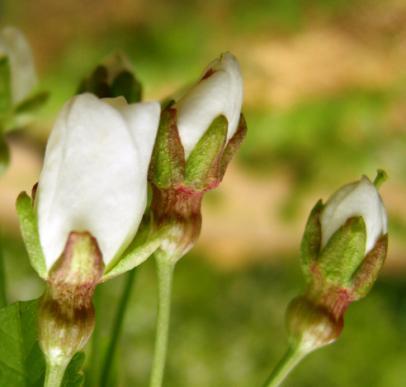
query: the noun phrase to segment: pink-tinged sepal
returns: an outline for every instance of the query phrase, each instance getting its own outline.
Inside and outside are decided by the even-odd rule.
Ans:
[[[378,240],[372,250],[368,253],[360,266],[354,274],[352,280],[352,290],[354,295],[354,299],[359,299],[364,297],[368,294],[375,282],[383,266],[387,255],[388,243],[388,234],[385,234]]]
[[[39,312],[39,342],[48,364],[61,365],[67,364],[76,352],[80,351],[87,342],[93,331],[95,320],[95,314],[92,299],[96,285],[99,283],[103,273],[104,265],[99,247],[96,240],[87,232],[71,232],[62,255],[51,269],[47,282],[47,288],[41,300]]]
[[[220,168],[220,172],[219,176],[221,181],[226,171],[228,165],[236,153],[239,149],[247,133],[247,124],[244,116],[241,112],[240,118],[236,132],[234,134],[227,143],[222,156],[221,161]]]
[[[168,189],[175,186],[182,185],[184,180],[185,168],[185,161],[184,150],[180,140],[176,122],[176,117],[177,113],[175,108],[170,106],[161,112],[161,118],[151,160],[148,177],[151,184],[160,189]]]
[[[302,270],[304,274],[305,278],[308,283],[312,281],[312,268],[317,261],[320,252],[321,244],[321,235],[320,214],[324,207],[324,206],[321,200],[319,200],[314,207],[311,212],[307,221],[301,244],[301,262]]]

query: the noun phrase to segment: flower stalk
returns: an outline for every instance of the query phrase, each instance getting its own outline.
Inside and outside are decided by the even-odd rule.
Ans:
[[[263,386],[264,387],[279,387],[289,374],[296,366],[306,355],[306,352],[301,351],[299,347],[292,347],[290,346],[285,354],[276,366]]]
[[[150,382],[150,387],[162,387],[166,360],[170,318],[172,281],[175,264],[174,260],[161,250],[158,250],[155,254],[155,258],[157,267],[158,281],[158,307],[156,329],[156,337]]]

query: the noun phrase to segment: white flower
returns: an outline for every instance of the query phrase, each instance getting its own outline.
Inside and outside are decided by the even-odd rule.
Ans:
[[[0,31],[0,56],[6,56],[9,58],[11,71],[11,82],[12,98],[14,103],[19,103],[29,94],[37,83],[37,77],[34,64],[32,52],[29,44],[22,33],[18,29],[11,27],[6,27]]]
[[[185,157],[188,157],[193,149],[215,118],[220,115],[224,115],[228,121],[228,126],[227,139],[231,138],[237,130],[241,109],[243,97],[243,83],[239,65],[237,60],[231,53],[224,53],[208,65],[201,80],[194,86],[176,103],[177,113],[177,122],[180,138],[185,151]]]
[[[367,177],[363,176],[361,180],[344,186],[335,193],[327,202],[320,217],[322,233],[322,248],[326,245],[331,236],[351,217],[362,216],[366,226],[367,239],[366,242],[366,254],[374,247],[378,239],[383,235],[387,233],[387,215],[382,200],[376,187]]]
[[[99,99],[91,94],[82,94],[71,99],[64,107],[59,116],[48,140],[43,169],[40,177],[36,200],[40,240],[48,270],[60,256],[71,231],[89,231],[97,240],[106,265],[121,253],[133,238],[136,233],[145,209],[147,194],[147,171],[159,121],[160,106],[157,102],[129,104],[122,97],[114,99]]]

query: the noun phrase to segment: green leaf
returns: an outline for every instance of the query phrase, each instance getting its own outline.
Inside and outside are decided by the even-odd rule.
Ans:
[[[220,162],[222,156],[222,152],[226,142],[228,122],[224,116],[220,116],[215,119],[194,148],[189,157],[186,164],[185,177],[185,183],[187,186],[191,186],[199,190],[206,188],[211,185],[212,182],[219,182]]]
[[[0,60],[0,116],[3,116],[10,112],[12,104],[11,78],[11,74],[9,61],[7,57],[1,57]]]
[[[78,352],[72,359],[65,372],[64,378],[61,387],[82,387],[84,380],[84,375],[82,370],[85,359],[85,354],[82,352]]]
[[[45,364],[43,356],[37,341],[37,310],[38,300],[26,302],[19,302],[0,309],[0,386],[20,387],[33,386],[41,386],[43,380],[45,369]]]
[[[18,302],[0,309],[0,386],[15,387],[42,387],[45,375],[45,361],[38,342],[37,335],[37,312],[39,301],[36,300],[25,302]],[[84,353],[77,353],[73,358],[66,370],[63,382],[61,387],[78,387],[82,386],[84,378],[83,374],[81,370],[84,362]]]
[[[22,235],[29,257],[31,265],[41,278],[47,278],[47,269],[44,255],[41,247],[37,225],[37,217],[31,199],[26,192],[22,192],[17,199],[16,206]]]

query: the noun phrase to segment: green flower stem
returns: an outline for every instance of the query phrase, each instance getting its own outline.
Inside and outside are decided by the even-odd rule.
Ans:
[[[155,254],[158,276],[158,308],[155,345],[153,362],[150,383],[150,387],[161,387],[163,380],[166,359],[169,327],[170,317],[171,295],[172,281],[175,262],[159,249]]]
[[[100,355],[101,327],[101,320],[99,311],[102,307],[102,294],[103,290],[101,286],[97,286],[95,290],[93,301],[96,313],[95,319],[95,324],[91,339],[91,349],[90,353],[89,366],[86,370],[86,382],[91,386],[97,386],[98,370]]]
[[[285,380],[288,375],[299,363],[306,355],[307,353],[301,350],[299,346],[294,347],[289,347],[289,349],[276,366],[271,373],[271,374],[263,386],[264,387],[278,387]]]
[[[45,378],[44,387],[60,387],[62,383],[65,371],[69,361],[66,362],[54,363],[47,362],[46,369],[46,373]]]
[[[106,353],[102,366],[100,382],[99,386],[102,387],[111,386],[110,381],[112,366],[113,364],[118,342],[121,334],[122,328],[126,310],[130,299],[131,293],[136,275],[137,268],[133,268],[127,275],[126,281],[116,313],[111,333],[110,340]]]

